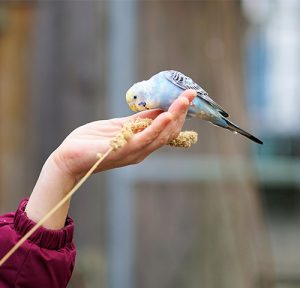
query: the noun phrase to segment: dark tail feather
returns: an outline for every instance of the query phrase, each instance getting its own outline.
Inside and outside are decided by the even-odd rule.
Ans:
[[[228,125],[227,129],[231,131],[236,132],[246,137],[259,144],[263,144],[263,142],[254,136],[247,132],[242,129],[233,123],[231,122],[227,119],[223,118],[226,122]]]

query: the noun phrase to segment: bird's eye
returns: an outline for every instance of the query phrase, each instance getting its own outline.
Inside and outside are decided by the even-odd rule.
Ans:
[[[136,94],[135,96],[133,96],[134,99],[138,99],[137,98]]]

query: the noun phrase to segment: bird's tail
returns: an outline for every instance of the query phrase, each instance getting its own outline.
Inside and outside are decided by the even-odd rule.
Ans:
[[[246,137],[259,144],[263,144],[263,142],[254,136],[242,129],[233,123],[231,122],[227,119],[223,118],[228,126],[226,127],[225,128],[233,132],[236,132]]]

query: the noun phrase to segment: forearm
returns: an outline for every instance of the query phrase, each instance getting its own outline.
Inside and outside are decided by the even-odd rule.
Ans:
[[[72,188],[75,184],[75,179],[69,175],[59,167],[54,159],[53,155],[52,153],[45,163],[35,186],[30,197],[25,211],[28,217],[33,221],[37,222],[59,202]],[[64,205],[49,218],[43,225],[45,228],[52,229],[60,229],[64,227],[65,222],[69,209],[70,201],[67,201]]]

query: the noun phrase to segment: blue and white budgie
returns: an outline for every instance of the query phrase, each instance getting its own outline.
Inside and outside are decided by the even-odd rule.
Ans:
[[[210,122],[216,125],[242,135],[259,144],[263,144],[263,142],[254,136],[239,127],[227,119],[228,113],[224,111],[224,109],[210,98],[207,92],[191,79],[180,72],[172,70],[158,72],[148,80],[142,81],[134,84],[126,93],[126,100],[132,111],[137,112],[157,108],[167,110],[172,103],[184,90],[193,89],[197,91],[197,95],[190,105],[188,112],[188,116],[196,117]]]

